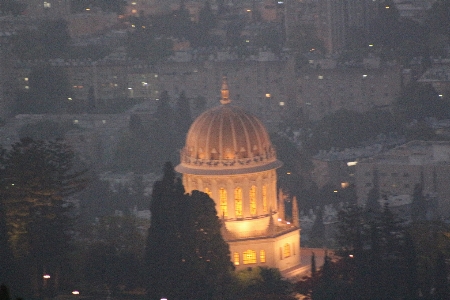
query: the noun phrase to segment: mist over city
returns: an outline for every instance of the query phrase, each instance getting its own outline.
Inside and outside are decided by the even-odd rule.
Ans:
[[[92,299],[121,300],[233,300],[450,299],[450,0],[10,0],[0,0],[0,300],[61,300]]]

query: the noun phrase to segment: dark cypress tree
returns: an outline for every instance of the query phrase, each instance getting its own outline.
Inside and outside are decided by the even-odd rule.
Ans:
[[[323,220],[323,208],[319,208],[316,213],[316,217],[313,225],[311,231],[311,237],[312,243],[316,244],[318,244],[314,246],[322,247],[325,239],[325,226]]]
[[[159,100],[155,116],[157,121],[156,121],[154,130],[151,137],[154,142],[159,145],[158,149],[154,149],[159,151],[158,156],[163,162],[169,161],[173,161],[179,157],[175,155],[176,146],[176,142],[174,138],[175,134],[174,125],[174,113],[173,109],[170,104],[170,99],[169,95],[167,91],[163,91]]]
[[[312,251],[311,262],[311,277],[313,277],[313,279],[316,275],[317,270],[316,267],[315,253],[313,252]]]
[[[165,163],[163,179],[155,183],[152,196],[150,209],[152,214],[151,224],[149,230],[146,251],[146,263],[148,278],[147,291],[149,299],[159,299],[163,298],[183,300],[198,299],[210,299],[226,293],[226,286],[231,281],[230,272],[233,268],[230,258],[228,245],[223,239],[220,233],[221,224],[217,215],[214,202],[207,194],[195,191],[190,195],[184,193],[184,188],[179,179],[175,177],[175,172],[171,163]]]
[[[6,285],[2,284],[0,286],[0,300],[11,300],[10,295],[9,289]]]
[[[163,179],[154,184],[150,208],[152,216],[148,236],[146,250],[146,259],[148,274],[148,281],[147,292],[150,299],[160,299],[164,297],[171,299],[177,299],[179,285],[182,281],[179,270],[179,266],[182,262],[181,242],[180,237],[181,233],[179,223],[181,220],[181,212],[180,207],[184,199],[184,189],[179,180],[176,180],[175,172],[171,163],[169,162],[164,165],[164,172]]]
[[[197,191],[193,191],[191,195],[186,195],[182,226],[182,245],[183,253],[182,264],[180,267],[183,277],[184,288],[182,292],[184,299],[213,299],[227,292],[227,287],[231,280],[230,272],[234,267],[231,262],[228,244],[224,240],[221,234],[220,229],[222,225],[217,215],[214,202],[207,194]]]
[[[405,233],[403,253],[404,257],[404,264],[402,265],[403,269],[404,277],[405,285],[404,283],[406,299],[416,299],[418,295],[418,289],[419,283],[417,270],[418,262],[417,256],[416,247],[410,233]]]
[[[214,14],[212,10],[211,5],[209,1],[206,1],[204,5],[201,9],[199,13],[199,22],[198,20],[199,25],[202,30],[202,32],[206,33],[211,29],[217,26],[217,18]]]
[[[436,259],[435,270],[435,290],[433,299],[450,299],[450,293],[448,279],[448,272],[444,254],[440,251]]]
[[[182,148],[185,142],[186,135],[189,129],[192,122],[192,118],[191,113],[189,101],[186,96],[184,91],[182,91],[179,96],[176,103],[175,112],[176,117],[174,121],[175,123],[175,130],[177,142],[176,147],[178,149]]]
[[[374,169],[373,174],[373,187],[369,192],[367,196],[367,202],[365,207],[366,211],[371,212],[377,212],[381,210],[381,207],[378,201],[379,201],[380,197],[379,186],[378,169]]]
[[[423,194],[423,189],[422,184],[418,183],[414,186],[414,187],[412,203],[411,204],[411,217],[414,222],[427,220],[426,219],[427,209],[425,198]]]
[[[6,212],[4,208],[3,199],[4,198],[0,198],[0,260],[1,264],[0,271],[0,284],[6,284],[10,285],[14,279],[12,278],[14,273],[14,261],[13,257],[8,241],[8,234],[6,219]]]

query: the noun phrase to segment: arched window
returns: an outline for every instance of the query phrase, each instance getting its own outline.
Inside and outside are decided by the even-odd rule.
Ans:
[[[255,264],[256,262],[256,251],[252,250],[249,249],[249,250],[244,251],[243,256],[243,264]]]
[[[262,190],[262,198],[263,212],[266,213],[267,213],[268,209],[267,208],[267,186],[265,185],[263,185]]]
[[[283,248],[283,254],[284,258],[290,257],[291,256],[291,252],[290,245],[289,243],[286,243]]]
[[[257,211],[256,196],[256,186],[254,185],[252,185],[249,192],[250,204],[250,214],[252,215],[256,215]]]
[[[224,216],[226,217],[228,216],[227,209],[227,193],[225,189],[224,188],[220,188],[219,192],[220,206],[220,216]]]
[[[265,263],[266,261],[266,255],[265,250],[260,250],[260,261],[261,263]]]
[[[234,264],[235,265],[239,265],[240,263],[240,256],[238,252],[234,252],[233,258]]]
[[[242,216],[242,189],[238,187],[239,188],[236,188],[234,192],[235,200],[235,210],[236,218],[241,218]]]
[[[210,189],[209,188],[205,188],[204,191],[211,199],[212,197],[212,193]]]

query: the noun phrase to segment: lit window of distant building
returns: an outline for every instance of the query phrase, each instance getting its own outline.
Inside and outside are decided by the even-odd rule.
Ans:
[[[291,255],[291,253],[290,244],[286,243],[283,248],[283,255],[286,259],[286,257],[290,257]]]

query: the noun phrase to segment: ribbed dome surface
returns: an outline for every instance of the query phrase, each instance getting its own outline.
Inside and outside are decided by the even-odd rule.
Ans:
[[[254,116],[248,113],[241,108],[228,104],[224,104],[204,112],[198,117],[192,125],[188,133],[184,150],[184,155],[192,159],[221,160],[250,159],[255,157],[266,156],[273,152],[271,143],[267,132],[263,124]]]
[[[188,132],[185,146],[181,152],[181,163],[175,168],[178,172],[187,174],[216,175],[242,174],[269,170],[279,168],[282,164],[277,158],[266,129],[259,119],[241,108],[230,104],[228,85],[224,77],[221,92],[221,105],[208,110],[199,116],[191,126]]]

